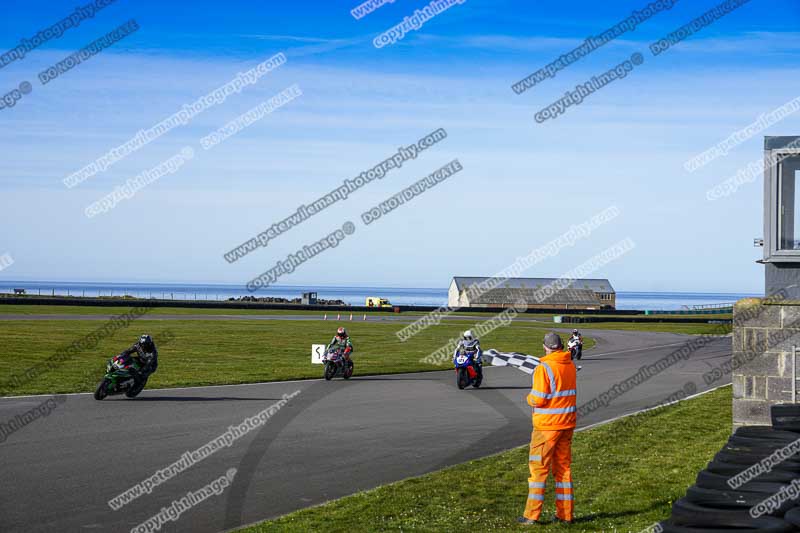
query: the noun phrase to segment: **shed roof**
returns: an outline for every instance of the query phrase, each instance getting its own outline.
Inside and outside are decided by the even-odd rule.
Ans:
[[[602,305],[594,291],[583,289],[574,289],[570,288],[562,289],[550,295],[543,295],[541,291],[536,289],[517,289],[495,288],[470,298],[470,304],[476,305],[500,306],[523,302],[528,306],[545,305],[575,305],[598,306]]]
[[[536,289],[555,282],[558,278],[509,278],[499,283],[498,288],[517,289]],[[595,292],[608,293],[613,293],[615,292],[608,279],[576,279],[569,288],[573,289],[583,289]],[[453,279],[459,292],[472,285],[492,279],[488,277],[454,277]]]

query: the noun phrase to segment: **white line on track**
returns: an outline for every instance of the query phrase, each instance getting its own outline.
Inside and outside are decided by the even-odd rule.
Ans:
[[[607,355],[611,355],[624,353],[644,351],[659,348],[672,346],[683,345],[687,344],[689,340],[681,342],[652,346],[617,351],[601,353],[597,354],[584,355],[583,358],[595,357]]]

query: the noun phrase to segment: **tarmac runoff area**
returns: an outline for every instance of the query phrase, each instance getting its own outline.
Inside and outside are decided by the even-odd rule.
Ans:
[[[0,485],[0,530],[33,532],[95,530],[127,533],[176,501],[236,469],[231,485],[165,525],[168,531],[220,532],[402,479],[419,475],[528,443],[531,429],[530,409],[524,401],[530,387],[530,376],[512,368],[487,368],[483,388],[458,391],[452,371],[382,376],[356,376],[348,382],[315,380],[144,391],[135,401],[116,396],[97,403],[90,394],[61,395],[47,416],[32,421],[0,442],[0,463],[6,482]],[[597,397],[644,366],[674,353],[695,337],[676,334],[585,329],[585,334],[597,339],[597,346],[585,353],[579,375],[579,406]],[[729,383],[729,376],[707,385],[701,376],[731,357],[731,338],[718,337],[605,405],[579,418],[579,427],[586,427],[655,405],[694,382],[698,393]],[[262,425],[115,511],[108,501],[239,424],[296,392],[300,391]],[[38,407],[48,396],[0,398],[0,423]]]

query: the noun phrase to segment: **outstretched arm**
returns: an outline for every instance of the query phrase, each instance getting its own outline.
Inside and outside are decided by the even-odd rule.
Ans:
[[[138,358],[138,353],[137,346],[135,343],[134,345],[127,349],[122,351],[119,355],[124,357],[136,355]]]

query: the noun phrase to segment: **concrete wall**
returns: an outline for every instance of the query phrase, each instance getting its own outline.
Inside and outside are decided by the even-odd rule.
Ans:
[[[719,372],[724,373],[730,368],[732,372],[733,394],[733,421],[735,426],[746,425],[770,424],[770,406],[774,404],[792,402],[792,346],[800,347],[800,302],[793,303],[783,300],[744,299],[734,306],[733,357],[730,363],[725,362]]]
[[[765,263],[765,294],[773,294],[779,291],[785,292],[787,299],[796,300],[800,299],[800,264],[796,263]]]

